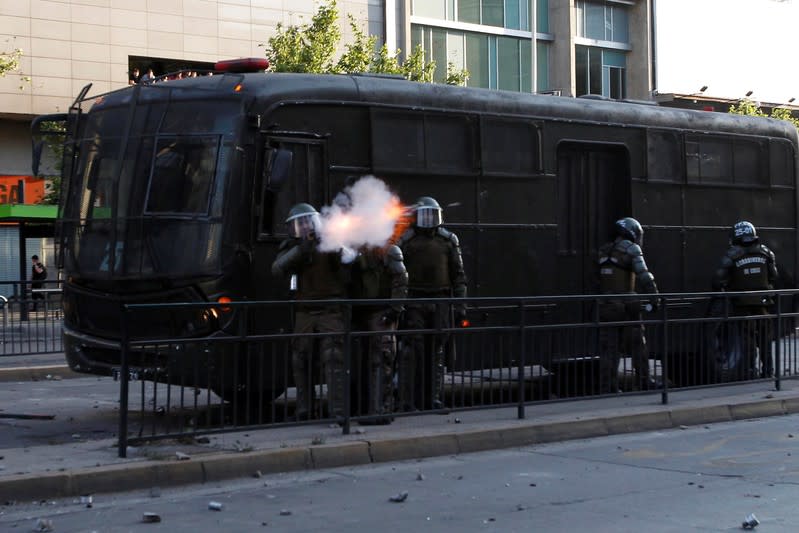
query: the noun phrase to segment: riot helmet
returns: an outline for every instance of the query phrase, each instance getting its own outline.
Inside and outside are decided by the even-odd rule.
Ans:
[[[616,221],[614,225],[615,230],[618,236],[629,240],[641,246],[643,242],[643,228],[637,220],[631,217],[626,217]]]
[[[419,197],[415,203],[414,210],[416,216],[415,225],[420,228],[436,228],[442,224],[442,210],[438,202],[433,197]]]
[[[289,236],[293,238],[306,239],[314,235],[320,231],[321,227],[321,219],[319,214],[314,207],[306,203],[299,203],[292,207],[289,212],[286,221]]]
[[[731,239],[732,244],[741,245],[741,244],[746,245],[756,243],[759,239],[757,235],[755,226],[751,223],[747,221],[739,221],[732,227],[730,241]]]

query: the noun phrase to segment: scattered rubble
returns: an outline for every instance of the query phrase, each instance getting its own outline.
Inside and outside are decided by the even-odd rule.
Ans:
[[[48,519],[39,518],[33,531],[40,532],[50,532],[54,531],[53,524],[52,520]]]
[[[750,513],[750,514],[746,516],[742,524],[742,529],[753,529],[761,523],[757,518],[754,513]]]
[[[407,499],[408,495],[408,491],[403,491],[389,498],[389,502],[399,503],[403,502]]]

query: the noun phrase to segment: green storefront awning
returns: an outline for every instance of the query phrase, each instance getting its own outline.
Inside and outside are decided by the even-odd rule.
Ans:
[[[58,206],[54,205],[24,204],[0,204],[0,222],[55,222],[58,214]]]

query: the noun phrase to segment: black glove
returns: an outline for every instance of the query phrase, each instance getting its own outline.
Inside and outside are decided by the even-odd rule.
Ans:
[[[399,317],[400,313],[399,311],[393,308],[388,308],[384,313],[382,317],[382,322],[386,324],[391,324],[396,323]]]
[[[650,301],[646,304],[644,305],[644,309],[646,312],[653,313],[657,312],[659,308],[659,298],[655,296],[655,297],[650,298]]]

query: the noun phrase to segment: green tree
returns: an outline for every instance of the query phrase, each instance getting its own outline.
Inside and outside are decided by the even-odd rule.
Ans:
[[[423,48],[419,45],[402,63],[399,59],[400,51],[390,55],[386,44],[376,51],[377,37],[366,33],[360,29],[352,16],[347,17],[354,36],[353,42],[345,45],[344,52],[338,60],[333,60],[342,35],[337,23],[339,13],[336,0],[325,0],[308,24],[288,25],[278,24],[276,34],[268,39],[266,46],[266,56],[270,63],[270,70],[275,72],[350,73],[366,72],[402,75],[411,81],[432,82],[436,66],[434,60],[426,61]],[[467,70],[457,70],[452,64],[447,70],[446,83],[464,85],[469,76]]]
[[[377,37],[372,35],[368,35],[358,27],[356,22],[352,16],[348,15],[349,23],[354,36],[354,42],[350,44],[345,45],[345,51],[337,63],[336,68],[336,72],[346,73],[365,72],[371,71],[374,59],[374,51]]]
[[[10,52],[0,52],[0,77],[4,77],[8,73],[15,71],[19,68],[19,61],[22,55],[22,50],[18,48],[13,50]]]
[[[747,98],[739,100],[737,103],[731,105],[728,113],[751,116],[771,118],[788,121],[799,129],[799,119],[794,118],[789,109],[782,107],[774,107],[769,114],[765,113],[761,108],[759,104]]]
[[[64,150],[64,144],[66,133],[66,128],[64,122],[43,122],[41,126],[42,135],[34,140],[43,142],[40,165],[39,177],[45,178],[45,194],[39,203],[57,205],[60,198],[62,178],[61,173]]]
[[[270,63],[270,69],[276,72],[296,72],[325,73],[336,72],[336,66],[333,60],[337,45],[341,38],[341,33],[337,23],[338,11],[335,0],[321,5],[309,24],[285,26],[281,23],[277,24],[277,33],[268,40],[266,56]]]
[[[399,58],[400,51],[398,49],[393,55],[389,53],[387,45],[383,44],[373,60],[371,66],[371,72],[389,74],[394,74],[399,75],[403,74],[403,69],[400,63]]]
[[[449,85],[466,86],[468,80],[470,76],[468,70],[464,69],[458,69],[455,63],[449,62],[447,66],[447,70],[446,83]]]
[[[12,48],[11,51],[0,51],[0,78],[4,77],[8,74],[14,72],[18,72],[20,67],[20,60],[24,52],[19,48]],[[24,91],[25,84],[30,82],[30,77],[28,76],[20,75],[20,84],[19,89]]]

